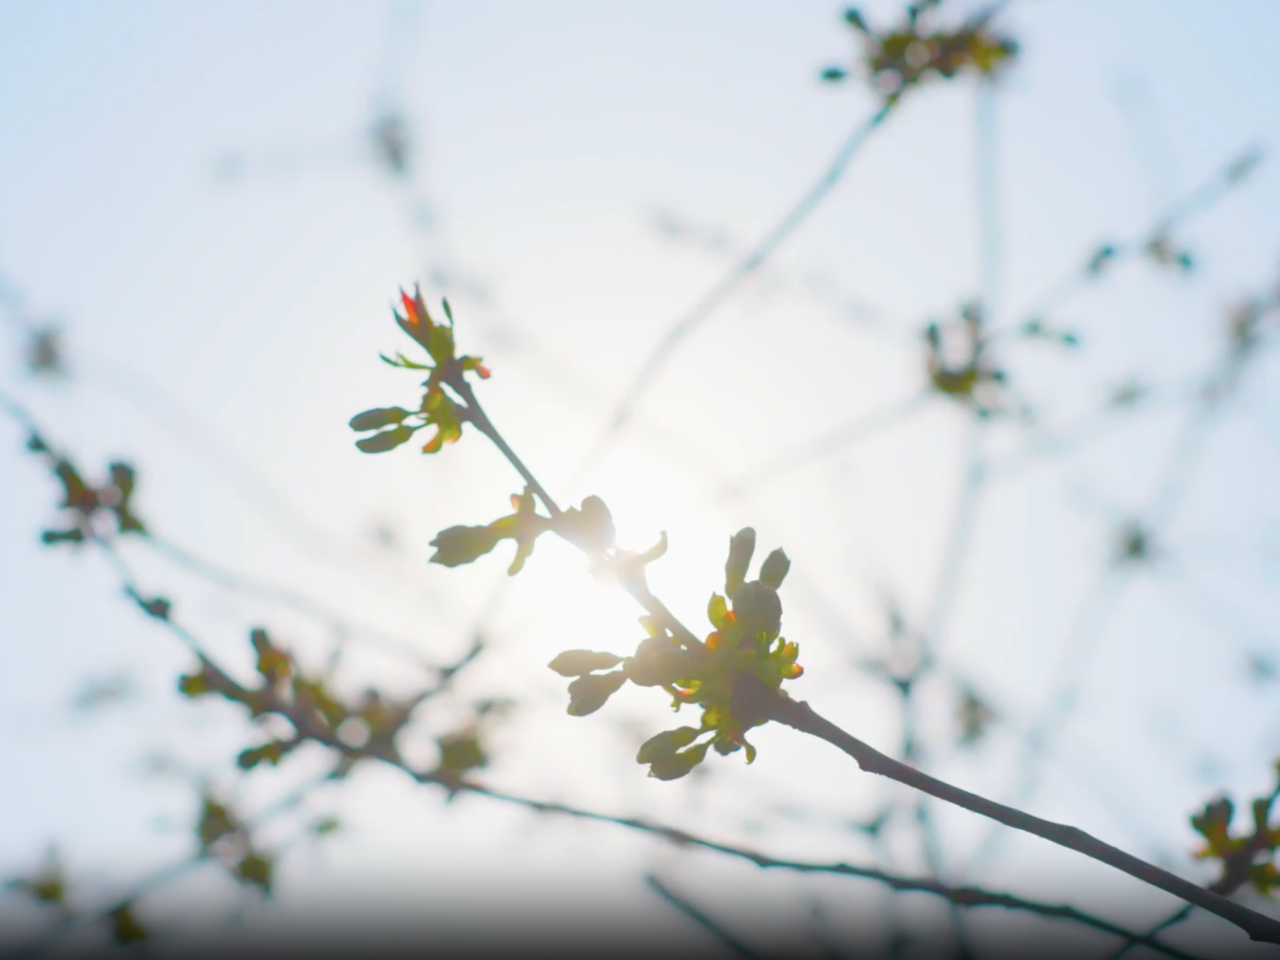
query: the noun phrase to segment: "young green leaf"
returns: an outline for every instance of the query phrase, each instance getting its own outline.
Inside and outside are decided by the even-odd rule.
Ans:
[[[709,743],[705,742],[680,752],[658,757],[650,765],[649,776],[665,781],[675,780],[684,777],[705,758]]]
[[[783,550],[779,548],[771,552],[762,565],[759,578],[763,582],[776,589],[780,587],[790,568],[790,562]]]
[[[489,526],[472,526],[458,525],[442,531],[429,544],[437,549],[429,562],[451,567],[467,564],[492,551],[502,537]]]
[[[378,453],[390,451],[406,442],[412,437],[414,429],[401,425],[393,429],[380,432],[356,441],[356,446],[365,453]]]
[[[359,431],[375,430],[390,425],[400,423],[409,415],[409,411],[398,407],[378,408],[370,409],[354,416],[349,423],[352,430]]]
[[[688,746],[695,740],[701,731],[697,728],[686,726],[668,731],[664,731],[650,738],[640,747],[636,758],[638,763],[652,763],[660,758],[674,755],[680,748]]]
[[[621,670],[605,674],[594,674],[580,677],[569,685],[570,702],[567,712],[573,716],[586,716],[600,709],[612,694],[616,692],[626,681],[626,676]]]
[[[580,650],[562,652],[549,663],[549,668],[565,677],[576,677],[585,675],[594,671],[608,669],[622,662],[623,658],[607,652]]]

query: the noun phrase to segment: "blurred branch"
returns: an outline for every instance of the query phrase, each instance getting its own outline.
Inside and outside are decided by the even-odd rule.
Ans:
[[[604,431],[588,448],[574,475],[574,484],[595,465],[630,422],[638,405],[667,361],[684,340],[712,315],[746,279],[752,276],[789,237],[816,209],[843,177],[848,167],[872,132],[886,120],[897,103],[897,99],[887,101],[874,113],[856,127],[846,139],[821,177],[742,260],[687,312],[673,323],[642,363],[640,368],[611,414]]]
[[[705,929],[736,954],[754,960],[761,960],[762,955],[739,940],[720,924],[712,920],[689,900],[675,893],[656,874],[650,873],[646,875],[646,883],[663,899]]]
[[[221,588],[291,609],[326,626],[343,639],[358,642],[396,654],[429,671],[437,671],[437,667],[424,660],[419,645],[409,638],[388,634],[370,625],[353,621],[340,611],[308,596],[237,573],[203,558],[163,537],[152,534],[145,541],[152,550],[180,567]]]
[[[123,894],[114,895],[108,904],[91,909],[66,912],[55,925],[12,953],[5,955],[12,960],[28,960],[47,951],[59,940],[76,930],[93,924],[105,922],[123,910],[131,910],[136,902],[145,896],[167,886],[200,868],[215,862],[208,850],[202,847],[193,854],[174,861],[148,874],[128,887]],[[243,821],[245,827],[251,828],[260,826],[297,807],[320,786],[333,780],[333,770],[323,776],[304,782]]]
[[[1007,795],[1012,804],[1028,803],[1039,783],[1039,760],[1048,752],[1053,737],[1061,732],[1070,714],[1077,706],[1080,692],[1087,679],[1092,658],[1106,623],[1133,571],[1130,563],[1116,562],[1105,568],[1079,609],[1064,643],[1055,676],[1057,680],[1044,710],[1028,727],[1023,748],[1016,764],[1015,785]],[[1134,528],[1145,531],[1157,530],[1168,521],[1184,496],[1190,470],[1201,452],[1218,405],[1198,403],[1189,411],[1162,471],[1160,483],[1145,514]],[[990,830],[972,858],[971,869],[977,872],[986,867],[1005,838],[996,831]]]
[[[1102,244],[1093,251],[1080,267],[1036,297],[1032,298],[1030,305],[1013,315],[1032,320],[1061,307],[1068,299],[1106,273],[1115,263],[1147,253],[1158,259],[1161,251],[1166,249],[1171,232],[1211,207],[1250,175],[1262,159],[1262,151],[1252,147],[1240,155],[1195,189],[1178,200],[1137,239],[1123,244]],[[1018,328],[1010,325],[996,335],[1007,335]]]
[[[827,741],[856,760],[863,770],[884,776],[1017,830],[1033,834],[1099,861],[1223,918],[1245,931],[1253,940],[1280,944],[1280,921],[1254,911],[1118,849],[1077,828],[1048,821],[950,785],[883,754],[821,717],[807,703],[779,699],[773,719]]]
[[[933,398],[933,391],[926,391],[867,414],[855,417],[818,437],[786,452],[775,456],[737,479],[714,488],[703,495],[702,501],[731,502],[740,499],[756,486],[791,472],[816,460],[831,456],[853,444],[876,434],[885,428],[897,425],[925,407]]]

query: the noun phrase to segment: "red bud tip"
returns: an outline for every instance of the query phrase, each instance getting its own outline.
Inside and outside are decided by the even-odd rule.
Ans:
[[[402,302],[406,311],[407,317],[406,323],[410,326],[416,327],[420,324],[421,320],[415,300],[402,290],[401,291]]]

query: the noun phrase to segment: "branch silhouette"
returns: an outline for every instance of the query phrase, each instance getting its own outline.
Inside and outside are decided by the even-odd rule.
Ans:
[[[740,673],[735,678],[734,700],[748,716],[775,721],[830,743],[855,760],[863,770],[883,776],[999,823],[1083,854],[1215,914],[1244,930],[1252,939],[1280,944],[1280,922],[1232,901],[1106,843],[1077,828],[1048,821],[946,783],[882,753],[819,715],[809,704],[791,699],[779,690],[765,686],[754,674]],[[490,439],[501,435],[476,398],[459,361],[437,357],[441,377],[467,405],[457,416],[475,424]],[[619,578],[657,624],[666,628],[689,649],[703,648],[702,642],[647,590],[641,566],[638,575]],[[606,559],[598,547],[585,546],[578,536],[553,522],[565,516],[505,440],[495,445],[553,513],[550,529],[594,559]],[[419,317],[426,316],[419,305]]]

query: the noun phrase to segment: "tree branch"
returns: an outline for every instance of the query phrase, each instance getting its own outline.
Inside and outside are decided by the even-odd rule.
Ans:
[[[1280,944],[1280,922],[1236,903],[1223,896],[1114,847],[1077,828],[1045,820],[966,791],[915,769],[880,752],[819,715],[806,703],[775,695],[772,719],[826,741],[852,757],[863,770],[886,777],[1015,829],[1038,836],[1113,867],[1192,904],[1215,914],[1243,929],[1254,940]]]
[[[819,715],[805,702],[791,700],[784,692],[766,687],[751,673],[739,672],[734,697],[744,710],[760,718],[776,720],[797,730],[825,740],[852,757],[866,772],[876,773],[1020,831],[1036,835],[1108,865],[1223,918],[1244,930],[1252,939],[1280,944],[1280,922],[1233,902],[1224,897],[1106,843],[1080,829],[1042,819],[1012,807],[1005,806],[942,781],[881,753]],[[536,481],[503,440],[499,447],[532,487]],[[486,436],[501,437],[469,389],[468,401],[486,424]],[[661,607],[665,615],[678,624],[673,615]],[[651,598],[646,588],[643,595]]]

